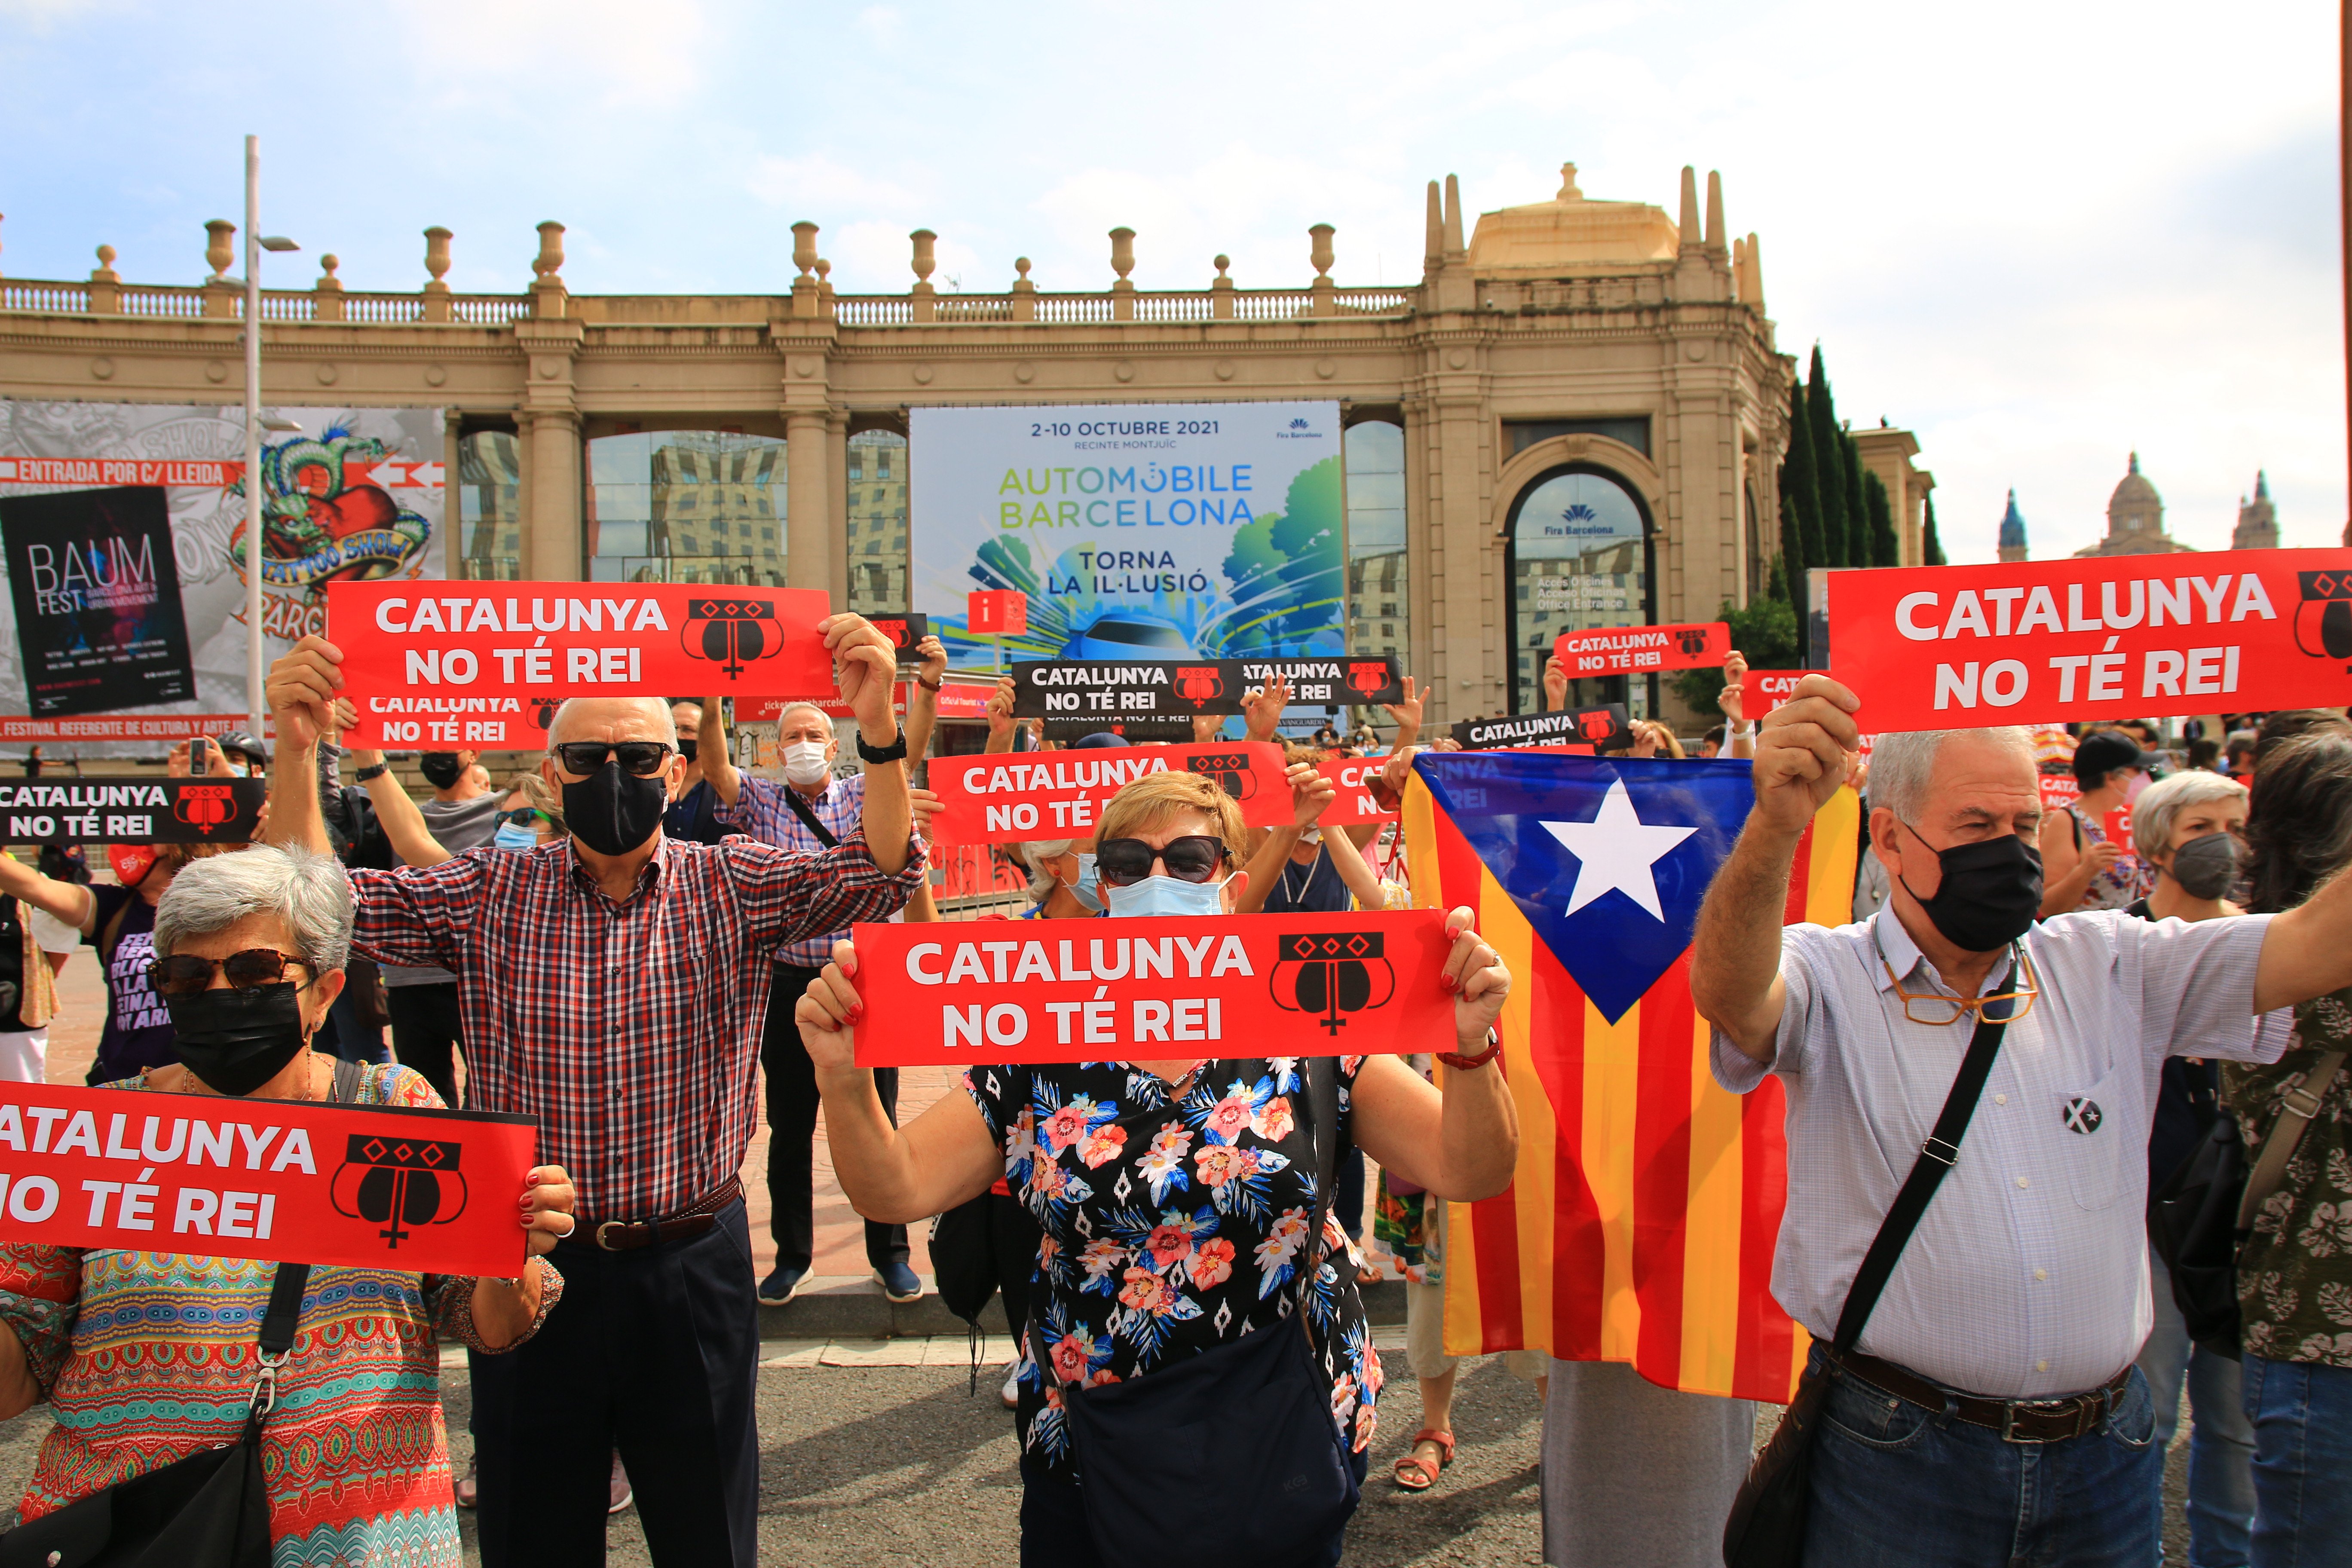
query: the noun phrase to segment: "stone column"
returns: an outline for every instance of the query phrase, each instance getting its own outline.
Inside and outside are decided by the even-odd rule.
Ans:
[[[525,497],[526,529],[523,570],[532,580],[575,581],[583,579],[581,490],[583,454],[578,414],[571,409],[541,409],[524,413],[520,425],[529,464]]]
[[[795,406],[786,409],[787,462],[787,579],[792,587],[819,589],[835,596],[836,562],[841,553],[831,500],[827,410],[821,406]]]
[[[831,587],[833,605],[838,609],[848,609],[849,574],[854,568],[847,552],[847,441],[849,418],[845,410],[830,408],[826,416],[827,479],[828,483],[827,531],[833,566]]]

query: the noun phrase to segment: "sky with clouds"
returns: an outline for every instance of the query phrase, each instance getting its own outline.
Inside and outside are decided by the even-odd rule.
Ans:
[[[0,0],[0,268],[16,277],[79,277],[106,241],[131,280],[196,282],[208,218],[241,215],[241,134],[263,136],[265,226],[305,244],[265,276],[297,285],[332,250],[351,288],[410,289],[424,281],[422,228],[453,228],[459,290],[519,291],[544,217],[568,224],[566,279],[577,292],[777,291],[789,287],[792,221],[813,219],[844,291],[905,289],[910,229],[937,230],[940,285],[999,291],[1024,254],[1045,289],[1106,287],[1110,226],[1134,227],[1139,286],[1200,287],[1223,251],[1244,287],[1300,286],[1309,276],[1307,225],[1332,222],[1343,285],[1417,277],[1426,179],[1456,172],[1471,212],[1549,198],[1569,159],[1587,195],[1674,205],[1681,165],[1722,171],[1732,230],[1760,235],[1769,309],[1787,353],[1823,344],[1843,416],[1917,431],[1953,559],[1990,559],[2006,490],[2015,486],[2039,556],[2088,544],[2135,447],[2184,542],[2225,547],[2239,498],[2266,468],[2288,545],[2336,543],[2347,514],[2344,339],[2337,223],[2335,7],[2301,0],[2223,11],[2160,0],[1875,6],[1813,0],[1492,0],[1480,7],[1187,4],[835,6],[684,0],[394,0],[337,8],[97,0]]]

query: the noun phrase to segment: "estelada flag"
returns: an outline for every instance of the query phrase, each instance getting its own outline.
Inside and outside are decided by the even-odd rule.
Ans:
[[[1562,1360],[1624,1362],[1662,1387],[1781,1403],[1790,1399],[1810,1341],[1770,1297],[1769,1281],[1786,1191],[1783,1092],[1774,1078],[1744,1098],[1721,1090],[1709,1071],[1709,1030],[1689,995],[1689,945],[1700,902],[1754,802],[1748,762],[1614,759],[1513,752],[1420,754],[1402,810],[1417,902],[1468,907],[1517,979],[1498,1027],[1522,1135],[1515,1182],[1502,1195],[1452,1209],[1444,1270],[1448,1353],[1539,1348]],[[1799,847],[1785,919],[1840,925],[1849,920],[1858,841],[1858,797],[1842,789],[1820,813]]]

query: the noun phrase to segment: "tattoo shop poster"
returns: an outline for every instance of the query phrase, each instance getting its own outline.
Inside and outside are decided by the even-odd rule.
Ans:
[[[1074,659],[1168,660],[1265,656],[1338,656],[1345,653],[1342,460],[1338,403],[1315,402],[916,408],[909,414],[913,609],[925,612],[960,668],[1006,661]],[[1019,589],[1028,595],[1027,632],[1001,638],[967,632],[967,594],[982,589]]]
[[[30,401],[0,398],[0,522],[11,586],[0,612],[0,745],[40,741],[55,754],[152,755],[167,742],[243,721],[247,703],[243,407]],[[268,407],[265,414],[299,423],[299,433],[268,432],[262,457],[264,633],[271,658],[305,633],[324,632],[324,591],[328,581],[445,577],[444,420],[440,408]],[[119,554],[97,569],[149,573],[156,605],[176,604],[182,689],[173,696],[157,660],[111,663],[99,704],[44,705],[39,649],[57,646],[48,630],[25,624],[27,593],[37,602],[44,585],[18,533],[54,526],[18,519],[92,516],[110,508],[163,521],[147,556],[127,531]],[[148,499],[137,503],[93,500],[140,492]],[[110,542],[116,530],[110,520],[96,533]]]

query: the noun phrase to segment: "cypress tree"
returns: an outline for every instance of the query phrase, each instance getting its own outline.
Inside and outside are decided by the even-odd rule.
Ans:
[[[1819,343],[1813,349],[1803,406],[1811,437],[1819,522],[1817,534],[1808,540],[1807,566],[1842,567],[1851,563],[1844,436],[1836,419],[1833,400]]]
[[[1923,563],[1929,565],[1943,565],[1948,563],[1937,535],[1932,496],[1925,500],[1922,553]]]
[[[1864,475],[1864,501],[1869,524],[1870,564],[1875,566],[1900,565],[1900,546],[1895,525],[1889,494],[1884,483],[1874,472]]]
[[[1786,573],[1791,584],[1801,584],[1806,567],[1822,563],[1818,464],[1804,388],[1792,380],[1788,447],[1780,474],[1783,522],[1782,550],[1787,559]]]
[[[1873,546],[1864,483],[1867,474],[1856,441],[1842,428],[1839,435],[1846,491],[1847,534],[1843,565],[1860,568],[1873,564]]]
[[[1789,601],[1790,594],[1782,556],[1775,555],[1770,562],[1766,597],[1784,603]]]

